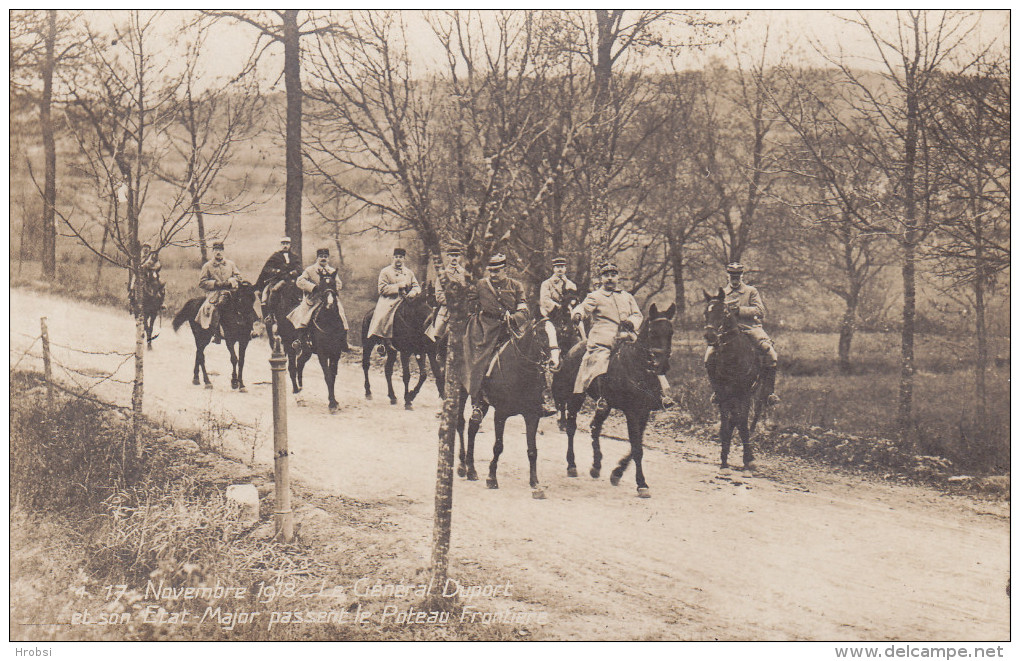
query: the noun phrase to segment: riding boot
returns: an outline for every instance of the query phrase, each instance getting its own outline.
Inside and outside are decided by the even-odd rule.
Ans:
[[[766,395],[765,403],[769,406],[773,406],[781,402],[780,398],[774,392],[777,366],[767,366],[762,368],[762,393]]]

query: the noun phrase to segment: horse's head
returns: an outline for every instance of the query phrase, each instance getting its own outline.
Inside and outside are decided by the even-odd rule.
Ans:
[[[556,371],[560,366],[560,350],[554,325],[547,319],[541,318],[531,322],[521,330],[515,328],[514,323],[510,321],[511,341],[518,352],[526,361],[538,367],[544,366]]]
[[[579,304],[580,296],[575,289],[571,288],[564,291],[560,305],[550,313],[549,320],[553,325],[557,334],[558,342],[562,348],[568,348],[579,338],[579,332],[571,317],[571,311]]]
[[[638,334],[638,341],[647,351],[649,355],[649,368],[656,374],[666,374],[670,368],[669,360],[671,355],[673,330],[672,320],[676,311],[675,303],[665,310],[660,311],[654,302]]]
[[[725,293],[721,287],[715,296],[703,291],[706,306],[705,311],[705,331],[704,336],[709,345],[717,345],[725,333],[735,327],[735,321],[725,305]]]
[[[336,309],[338,297],[337,288],[337,277],[336,273],[321,273],[320,278],[319,285],[324,307],[328,309]]]

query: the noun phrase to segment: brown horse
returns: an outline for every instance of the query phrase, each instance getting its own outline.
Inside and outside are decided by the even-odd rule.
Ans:
[[[242,392],[247,392],[243,380],[243,371],[246,351],[257,315],[254,308],[256,294],[253,286],[247,282],[241,282],[237,289],[228,291],[226,299],[219,305],[219,321],[224,341],[230,354],[232,369],[231,387]],[[185,321],[189,322],[196,344],[196,353],[193,378],[193,385],[199,385],[199,374],[200,368],[206,388],[212,388],[206,369],[204,351],[212,338],[213,328],[205,329],[195,319],[205,299],[201,296],[187,301],[175,317],[172,323],[175,333]]]
[[[722,289],[714,296],[703,291],[706,305],[705,314],[705,338],[715,349],[706,366],[707,372],[718,402],[721,419],[719,436],[721,444],[721,468],[728,468],[728,458],[733,430],[738,430],[743,446],[743,461],[745,470],[754,470],[754,459],[751,441],[751,435],[764,407],[759,376],[761,371],[758,354],[751,339],[739,329],[736,318],[729,312],[725,304],[725,294]]]
[[[669,370],[673,329],[671,321],[676,309],[674,304],[664,311],[659,311],[653,302],[634,342],[622,341],[613,349],[606,374],[599,378],[602,382],[600,393],[610,407],[603,413],[596,413],[591,426],[593,454],[593,464],[589,474],[596,479],[600,475],[602,454],[600,448],[601,428],[613,408],[621,410],[626,416],[630,451],[612,472],[610,478],[611,484],[616,487],[632,458],[635,464],[637,489],[639,497],[650,497],[650,491],[643,472],[643,436],[651,411],[662,408],[662,392],[658,377]],[[567,400],[567,418],[565,429],[568,438],[567,461],[568,476],[577,477],[573,444],[577,425],[576,418],[587,394],[593,396],[594,382],[587,393],[573,393],[575,381],[586,350],[584,344],[577,344],[567,355],[560,370],[555,373],[553,380],[554,398]]]
[[[484,414],[491,404],[494,411],[495,439],[487,484],[490,489],[498,489],[497,471],[499,458],[503,450],[504,429],[507,418],[520,414],[525,418],[528,457],[530,465],[529,479],[534,498],[545,498],[537,477],[537,429],[543,413],[543,391],[545,387],[545,372],[547,368],[555,369],[559,367],[560,355],[553,324],[544,318],[528,323],[522,331],[511,330],[511,337],[497,352],[489,373],[484,379],[482,387],[484,401],[481,405]],[[459,473],[471,481],[477,479],[474,464],[474,441],[481,423],[472,421],[469,425],[467,448],[465,453],[463,434],[461,436]],[[463,407],[468,395],[462,388],[459,403],[459,415],[462,422]]]
[[[404,408],[409,410],[413,409],[413,402],[421,390],[428,373],[426,358],[431,366],[441,397],[443,393],[443,374],[439,363],[436,343],[425,334],[427,322],[431,317],[433,308],[424,294],[413,298],[404,298],[393,312],[393,326],[390,347],[386,351],[385,373],[390,403],[394,405],[398,402],[392,383],[393,369],[398,353],[401,359],[404,390]],[[361,337],[365,395],[366,399],[372,399],[369,371],[373,349],[377,346],[383,346],[381,338],[368,336],[374,310],[369,310],[363,318]],[[410,358],[413,354],[418,363],[418,380],[414,387],[410,389]]]

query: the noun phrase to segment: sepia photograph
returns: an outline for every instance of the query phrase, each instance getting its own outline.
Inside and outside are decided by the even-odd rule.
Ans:
[[[781,652],[782,658],[1005,658],[1011,648],[1010,441],[1010,10],[714,10],[510,9],[286,10],[18,9],[9,11],[9,651],[16,656],[187,654],[209,642],[290,642],[290,654],[336,655],[309,642],[676,642],[661,652],[701,659]]]

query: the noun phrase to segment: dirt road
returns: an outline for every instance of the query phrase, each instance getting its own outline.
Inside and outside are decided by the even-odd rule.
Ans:
[[[549,613],[549,623],[535,633],[547,639],[818,640],[999,640],[1008,639],[1009,503],[980,503],[923,489],[837,475],[777,459],[762,461],[762,476],[720,475],[714,462],[716,447],[684,438],[649,437],[644,466],[654,497],[637,499],[631,470],[617,489],[608,484],[608,471],[625,452],[624,444],[606,440],[603,479],[586,477],[591,458],[587,434],[579,433],[578,464],[584,478],[565,477],[565,437],[550,418],[541,423],[539,475],[548,499],[531,499],[521,420],[509,422],[498,491],[456,478],[451,567],[473,566],[494,583],[510,580],[515,601]],[[364,401],[360,368],[342,363],[336,387],[342,411],[329,416],[319,366],[313,361],[306,370],[306,390],[288,411],[293,471],[305,484],[356,499],[386,503],[401,513],[394,531],[420,551],[419,566],[426,564],[430,545],[439,401],[431,379],[412,412],[388,405],[381,370],[372,371],[374,401]],[[249,393],[230,391],[227,350],[214,345],[207,350],[214,390],[191,386],[193,342],[186,326],[175,336],[166,318],[154,350],[146,355],[145,412],[178,427],[220,431],[234,454],[269,466],[272,458],[269,353],[264,338],[252,343],[245,375]],[[46,315],[53,342],[95,351],[131,351],[134,325],[126,314],[14,289],[11,293],[11,365],[38,333],[39,317]],[[56,347],[55,360],[82,371],[110,369],[124,358],[73,353]],[[483,477],[491,457],[491,422],[479,438],[476,465]],[[127,386],[106,382],[95,392],[127,403]],[[118,375],[127,381],[133,372],[130,360]],[[229,428],[232,420],[251,426]],[[27,356],[22,365],[41,364]]]

